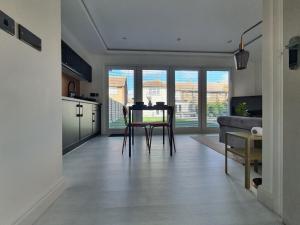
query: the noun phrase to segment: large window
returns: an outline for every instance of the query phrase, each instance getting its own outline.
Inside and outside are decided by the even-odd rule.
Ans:
[[[206,123],[207,127],[212,128],[218,127],[217,118],[219,116],[228,115],[229,113],[229,71],[207,71],[206,75],[207,87],[207,104],[206,119]]]
[[[203,131],[207,130],[212,131],[218,128],[217,117],[229,114],[229,98],[230,92],[229,88],[230,74],[230,70],[191,68],[182,68],[184,69],[174,68],[162,69],[158,67],[154,68],[139,66],[133,67],[113,67],[108,70],[108,103],[107,107],[108,129],[117,132],[121,131],[124,127],[124,123],[122,107],[133,105],[135,101],[143,101],[147,106],[150,100],[154,106],[158,101],[173,106],[175,110],[174,119],[174,125],[177,130],[194,131]],[[148,122],[155,122],[162,121],[163,117],[163,112],[154,110],[150,111],[137,111],[133,113],[134,121],[139,122],[143,121]]]
[[[143,100],[145,104],[148,104],[149,100],[151,100],[152,104],[156,104],[156,102],[165,102],[166,105],[167,103],[167,70],[142,70],[143,84]],[[163,115],[162,111],[144,111],[143,114],[143,121],[161,121],[163,117]]]
[[[198,82],[199,72],[197,71],[192,71],[176,70],[175,73],[175,121],[176,127],[199,127],[198,95],[199,96],[198,92],[199,86]]]
[[[122,110],[123,106],[128,106],[133,104],[134,100],[134,70],[113,69],[108,71],[108,76],[109,90],[108,88],[109,96],[109,111],[108,109],[109,117],[109,129],[123,128],[124,126],[123,112]]]

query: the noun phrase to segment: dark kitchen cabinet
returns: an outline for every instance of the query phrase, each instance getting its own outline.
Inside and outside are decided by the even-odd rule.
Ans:
[[[63,107],[62,105],[63,110],[62,119],[62,128],[63,144],[63,148],[64,150],[73,145],[79,142],[80,138],[79,121],[79,108],[76,106],[80,103],[79,102],[69,101],[63,101]]]
[[[93,109],[93,105],[92,104],[84,103],[80,103],[81,107],[80,127],[80,139],[83,140],[87,138],[93,134],[92,129],[92,123],[93,117],[92,113]]]
[[[100,117],[101,113],[100,109],[101,111],[100,105],[93,105],[93,122],[92,120],[93,124],[93,134],[99,134],[101,130],[101,124]]]
[[[85,101],[64,97],[62,103],[63,112],[62,115],[62,131],[63,141],[62,139],[63,147],[63,154],[65,154],[86,141],[95,135],[100,133],[100,125],[97,125],[100,120],[100,115],[96,109],[100,106],[96,103],[89,103]]]
[[[63,41],[61,42],[62,58],[62,63],[63,71],[68,74],[77,78],[91,82],[92,80],[92,67],[84,60],[70,47]]]

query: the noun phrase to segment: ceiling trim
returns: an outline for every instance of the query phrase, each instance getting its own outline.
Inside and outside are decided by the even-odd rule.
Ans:
[[[155,50],[147,49],[127,49],[109,48],[109,47],[105,40],[92,15],[85,2],[85,0],[80,0],[82,4],[84,10],[88,18],[90,23],[96,32],[100,41],[105,49],[106,53],[146,53],[150,54],[154,53],[167,54],[188,54],[188,55],[192,54],[201,55],[222,56],[230,56],[235,54],[240,49],[237,49],[231,52],[231,51],[227,52],[217,51],[206,51],[198,50],[194,51],[186,50],[163,50],[153,49]],[[245,42],[245,47],[249,46],[257,40],[261,38],[263,34],[259,35],[255,38],[246,43]]]
[[[84,0],[81,0],[82,5],[85,12],[89,20],[89,21],[96,32],[100,41],[103,45],[105,49],[105,50],[109,49],[109,48],[104,38],[103,37],[103,36],[95,22],[95,21],[90,12]]]
[[[191,55],[198,56],[212,56],[227,57],[232,56],[232,53],[230,52],[225,52],[227,53],[221,52],[211,52],[191,51],[177,51],[157,50],[148,50],[136,49],[138,50],[130,49],[115,49],[111,50],[109,48],[106,52],[109,54],[145,54],[152,55],[150,54],[163,55],[180,55],[180,56],[184,55],[191,56]]]

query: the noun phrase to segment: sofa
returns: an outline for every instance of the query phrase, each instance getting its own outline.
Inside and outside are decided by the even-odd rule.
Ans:
[[[243,97],[232,97],[230,101],[230,116],[220,116],[217,120],[220,126],[219,137],[220,142],[225,143],[225,132],[239,132],[243,131],[250,132],[253,127],[262,127],[262,96],[245,96]],[[239,148],[244,146],[244,141],[240,139],[235,137],[229,136],[228,140],[228,144],[233,147]],[[247,105],[248,116],[243,116],[237,115],[236,109],[239,104],[245,102]],[[257,143],[260,144],[262,143]]]

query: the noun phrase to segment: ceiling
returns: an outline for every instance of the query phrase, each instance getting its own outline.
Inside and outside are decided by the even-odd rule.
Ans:
[[[110,51],[152,51],[175,52],[204,52],[231,53],[237,49],[241,33],[262,19],[262,0],[146,0],[62,0],[62,23],[90,52],[95,53]],[[260,26],[245,36],[246,42],[253,39],[262,33],[262,28]]]

